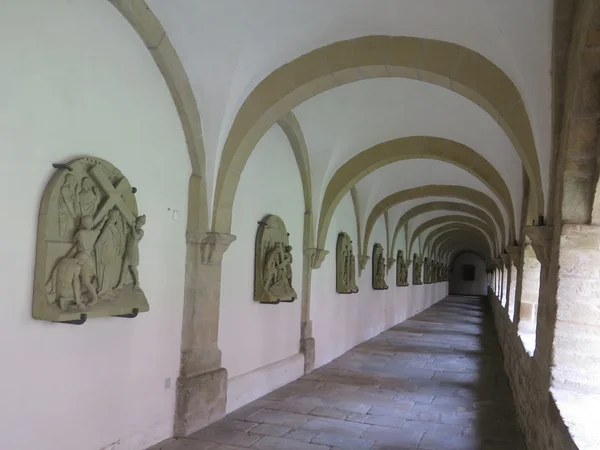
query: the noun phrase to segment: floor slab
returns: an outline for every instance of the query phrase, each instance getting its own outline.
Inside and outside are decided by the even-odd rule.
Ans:
[[[222,420],[184,439],[173,439],[155,446],[150,450],[234,450],[238,449],[347,450],[459,449],[464,450],[526,449],[515,415],[515,411],[492,316],[487,300],[476,297],[450,296],[410,319],[357,346],[330,363],[301,378],[234,412]]]

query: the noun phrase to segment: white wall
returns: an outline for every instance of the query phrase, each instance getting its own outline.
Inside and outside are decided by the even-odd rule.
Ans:
[[[326,249],[330,252],[319,270],[312,271],[311,316],[313,323],[313,333],[316,343],[316,366],[322,366],[357,345],[421,311],[447,295],[447,283],[404,287],[395,287],[395,265],[385,279],[390,289],[383,291],[372,290],[372,263],[371,258],[361,277],[357,277],[357,283],[360,289],[358,294],[337,294],[335,290],[335,256],[337,236],[341,231],[347,232],[353,240],[355,256],[358,254],[355,218],[351,197],[348,193],[341,202],[333,215],[326,242]],[[377,222],[373,230],[368,248],[370,258],[374,243],[379,243],[387,249],[384,220],[383,215]],[[412,276],[409,272],[409,282],[412,283]],[[400,244],[404,245],[404,239],[399,239]]]
[[[229,375],[227,411],[233,410],[300,376],[303,371],[303,357],[299,353],[302,286],[302,263],[304,200],[300,173],[292,150],[284,133],[276,124],[261,140],[250,157],[242,174],[233,206],[232,232],[238,239],[230,246],[223,258],[219,332],[219,346],[223,356],[222,363]],[[293,283],[299,299],[292,303],[282,303],[275,305],[261,304],[254,301],[254,268],[255,240],[259,222],[268,214],[278,215],[285,223],[293,250]]]
[[[478,256],[470,252],[461,254],[453,263],[450,285],[450,292],[455,294],[476,295],[487,295],[487,279],[485,271],[486,267],[485,262]],[[463,265],[475,265],[475,281],[463,281]]]
[[[0,316],[2,368],[0,375],[0,429],[2,448],[20,450],[95,450],[102,449],[139,450],[172,435],[176,379],[178,375],[184,278],[187,187],[190,168],[183,132],[168,89],[149,52],[123,17],[107,1],[3,0],[0,15],[0,100],[0,187],[4,219],[0,223],[0,284],[5,288]],[[92,319],[80,327],[32,320],[31,312],[38,207],[45,185],[54,171],[50,163],[65,162],[83,154],[110,160],[138,188],[137,199],[140,212],[147,215],[148,220],[140,247],[141,260],[139,268],[141,283],[150,305],[150,311],[132,319],[110,318]],[[168,208],[180,210],[179,221],[173,221]],[[165,390],[165,379],[171,377],[171,387]]]

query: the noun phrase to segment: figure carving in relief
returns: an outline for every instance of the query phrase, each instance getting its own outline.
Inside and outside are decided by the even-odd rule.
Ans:
[[[63,311],[66,310],[69,304],[74,303],[81,309],[85,309],[85,305],[82,303],[81,296],[80,274],[83,261],[72,258],[65,257],[60,260],[53,272],[51,279],[46,286],[50,293],[56,293],[55,300]]]
[[[125,228],[121,215],[117,209],[112,209],[107,215],[107,220],[95,244],[97,274],[98,284],[98,296],[102,297],[113,294],[113,290],[117,285],[119,281],[125,248],[125,241],[126,237]]]
[[[379,244],[375,244],[373,251],[373,288],[377,290],[389,289],[385,280],[386,268],[386,261],[383,252],[383,247]]]
[[[139,243],[144,236],[144,232],[142,229],[146,222],[146,216],[142,215],[137,218],[135,223],[127,237],[127,241],[123,261],[121,274],[119,282],[116,288],[121,289],[126,283],[128,272],[131,273],[134,288],[139,288],[139,279],[137,267],[139,263]]]
[[[296,299],[297,295],[291,284],[292,282],[292,269],[291,265],[293,261],[291,253],[292,247],[288,245],[284,246],[283,242],[276,242],[271,250],[268,251],[265,260],[265,266],[263,278],[265,290],[272,296],[278,299],[285,299],[289,298]]]
[[[94,264],[92,253],[96,241],[108,217],[104,218],[96,227],[92,227],[93,221],[92,216],[84,216],[81,220],[81,227],[75,234],[73,239],[74,245],[64,258],[60,260],[52,273],[51,279],[46,284],[46,293],[51,294],[56,293],[56,300],[63,311],[70,303],[75,302],[80,308],[84,308],[81,298],[81,285],[82,283],[91,297],[90,307],[98,302],[98,295],[92,283],[95,276]],[[79,279],[75,280],[76,275]]]
[[[413,284],[418,285],[422,284],[422,269],[423,263],[420,257],[415,253],[413,256],[414,265],[413,270]]]
[[[352,242],[347,234],[342,231],[338,236],[336,255],[336,292],[341,293],[349,294],[358,292],[358,287],[356,284],[356,260],[353,251]]]
[[[404,258],[403,251],[399,249],[397,256],[397,286],[408,286],[408,266],[406,261]]]
[[[77,179],[71,174],[65,174],[64,181],[62,187],[60,188],[58,202],[58,228],[60,237],[64,239],[68,237],[68,231],[74,227],[75,220],[78,216],[76,209],[77,199]]]
[[[386,288],[387,288],[387,283],[386,285],[385,279],[386,263],[383,254],[380,254],[378,260],[378,266],[377,273],[378,281],[378,285],[382,286]]]
[[[138,215],[135,191],[125,176],[115,167],[106,161],[91,157],[83,157],[71,161],[55,173],[45,189],[40,208],[34,289],[33,318],[61,322],[84,321],[81,311],[86,310],[86,317],[136,314],[150,309],[147,300],[139,285],[138,265],[139,261],[139,243],[143,236],[142,228],[146,221],[145,216]]]
[[[356,283],[356,260],[354,255],[351,250],[349,257],[350,262],[349,273],[349,284],[348,284],[351,292],[356,293],[360,290],[359,289]]]
[[[79,191],[79,200],[80,212],[81,216],[90,216],[94,217],[96,212],[99,201],[99,196],[96,188],[92,182],[89,177],[83,177],[81,184],[81,188]]]

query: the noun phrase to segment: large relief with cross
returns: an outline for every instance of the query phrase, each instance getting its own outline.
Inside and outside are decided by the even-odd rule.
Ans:
[[[124,175],[110,163],[97,158],[83,157],[60,166],[47,185],[42,198],[39,215],[33,299],[33,315],[36,319],[77,324],[82,324],[87,318],[112,316],[134,317],[140,312],[149,311],[148,302],[141,288],[138,270],[139,256],[139,246],[144,234],[145,216],[138,214],[135,190]]]

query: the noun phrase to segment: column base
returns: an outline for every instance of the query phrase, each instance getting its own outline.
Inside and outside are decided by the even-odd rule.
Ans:
[[[185,437],[224,417],[226,409],[227,387],[227,371],[223,367],[219,369],[188,378],[179,377],[177,384],[177,394],[174,433],[175,437]]]
[[[301,339],[301,346],[300,350],[304,355],[304,373],[307,374],[311,373],[315,367],[315,339],[311,337],[312,338]]]

